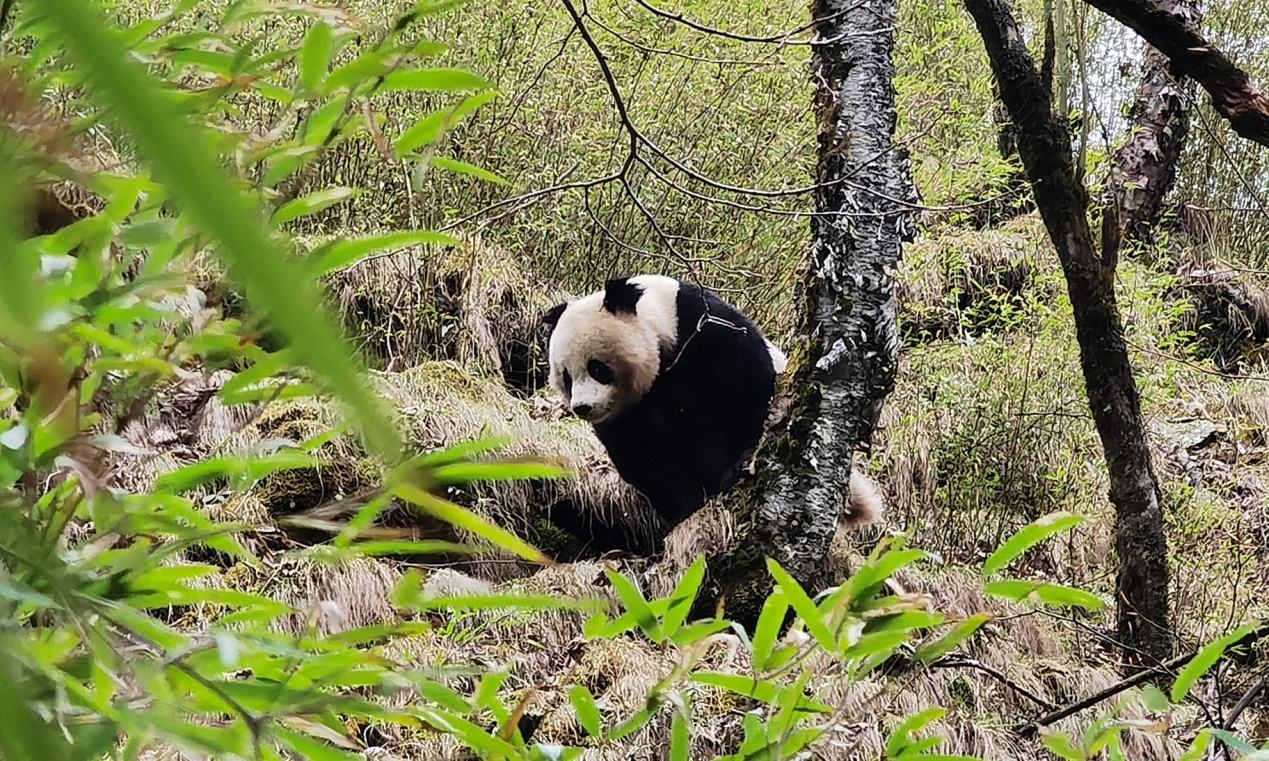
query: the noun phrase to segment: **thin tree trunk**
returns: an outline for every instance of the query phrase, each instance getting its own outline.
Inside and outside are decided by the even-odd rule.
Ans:
[[[1247,139],[1269,147],[1269,96],[1255,85],[1248,75],[1199,34],[1193,15],[1178,11],[1177,4],[1166,0],[1084,0],[1090,5],[1119,20],[1168,57],[1177,71],[1197,81],[1211,96],[1214,108],[1229,121],[1236,132]]]
[[[861,4],[853,0],[813,0],[812,16],[831,20],[818,24],[818,38],[837,42],[813,46],[812,73],[818,129],[816,215],[812,219],[811,263],[800,299],[802,312],[800,344],[793,349],[785,382],[792,399],[787,430],[768,441],[758,455],[758,480],[748,498],[749,541],[719,569],[731,614],[743,620],[758,609],[769,583],[762,559],[772,556],[804,584],[816,584],[823,570],[826,553],[848,495],[854,452],[869,442],[883,401],[894,385],[898,342],[893,274],[903,243],[914,235],[911,213],[916,197],[906,154],[894,148],[892,138],[896,121],[892,62],[895,7],[893,0]]]
[[[1102,443],[1111,483],[1110,498],[1116,511],[1118,631],[1128,664],[1166,659],[1170,652],[1167,550],[1159,492],[1146,442],[1138,395],[1127,352],[1114,291],[1114,276],[1118,249],[1116,236],[1107,234],[1099,256],[1086,214],[1087,198],[1083,186],[1077,181],[1069,132],[1051,111],[1051,103],[1006,0],[965,0],[983,38],[1004,101],[1018,127],[1020,152],[1029,175],[1038,207],[1063,268],[1074,313],[1082,367],[1092,415]],[[1114,230],[1114,214],[1104,230]]]
[[[1188,132],[1187,103],[1193,94],[1190,80],[1174,76],[1169,59],[1156,48],[1148,45],[1143,63],[1141,82],[1129,115],[1129,133],[1124,143],[1115,154],[1109,179],[1107,202],[1116,204],[1119,220],[1126,239],[1134,243],[1148,243],[1161,216],[1166,195],[1172,188]],[[1164,0],[1173,12],[1184,17],[1192,24],[1197,25],[1198,14],[1191,0]]]

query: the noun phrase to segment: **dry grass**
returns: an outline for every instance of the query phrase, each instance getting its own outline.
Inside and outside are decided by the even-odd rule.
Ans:
[[[538,355],[540,314],[563,297],[530,278],[515,257],[477,237],[464,237],[456,247],[414,247],[363,261],[332,275],[330,286],[347,325],[368,353],[386,370],[402,370],[427,359],[458,361],[468,369],[488,377],[502,377],[515,387],[532,392],[542,385],[543,357]]]

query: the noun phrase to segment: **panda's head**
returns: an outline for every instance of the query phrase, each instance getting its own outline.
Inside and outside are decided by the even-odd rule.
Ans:
[[[651,387],[659,372],[662,354],[673,347],[677,339],[677,280],[662,276],[645,275],[608,281],[604,289],[577,300],[557,305],[544,315],[543,320],[551,329],[548,352],[551,385],[574,414],[595,424],[607,421],[641,400]]]

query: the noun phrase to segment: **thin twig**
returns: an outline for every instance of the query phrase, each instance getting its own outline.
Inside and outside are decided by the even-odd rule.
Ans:
[[[929,664],[933,668],[969,668],[980,671],[992,677],[1008,688],[1045,709],[1051,711],[1055,709],[1054,705],[1013,681],[1008,676],[996,669],[975,659],[955,656],[947,656]]]
[[[810,46],[832,44],[838,40],[793,40],[792,37],[808,30],[822,23],[829,23],[864,5],[863,1],[835,13],[808,22],[781,34],[768,36],[755,36],[732,32],[704,25],[689,18],[680,13],[673,13],[655,6],[646,0],[635,0],[637,4],[657,16],[686,26],[696,31],[737,41],[751,43],[787,45],[806,45]]]

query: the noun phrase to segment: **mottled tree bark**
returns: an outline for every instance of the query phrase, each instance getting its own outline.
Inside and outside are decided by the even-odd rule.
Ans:
[[[758,480],[748,496],[749,542],[723,566],[719,575],[732,615],[744,620],[761,603],[768,582],[763,557],[773,557],[803,583],[814,586],[823,572],[825,555],[846,502],[854,453],[870,440],[882,402],[893,387],[898,343],[893,275],[904,242],[913,236],[912,210],[916,196],[906,155],[892,145],[896,119],[892,62],[895,7],[893,0],[861,4],[853,0],[814,0],[811,14],[825,21],[818,24],[818,39],[834,41],[813,46],[812,73],[818,129],[816,215],[812,219],[811,263],[799,300],[802,312],[799,343],[792,352],[783,386],[792,396],[787,429],[766,442],[758,456]]]
[[[1120,225],[1127,240],[1138,243],[1149,242],[1162,213],[1164,199],[1174,184],[1177,170],[1188,132],[1188,116],[1187,105],[1193,90],[1190,80],[1173,75],[1169,58],[1153,46],[1148,46],[1143,62],[1141,81],[1129,115],[1129,132],[1123,145],[1117,150],[1111,165],[1106,201],[1116,205]],[[1198,13],[1191,0],[1162,0],[1161,4],[1194,26],[1198,24]]]
[[[1086,214],[1087,196],[1075,173],[1069,132],[1052,114],[1051,103],[1006,0],[964,0],[982,36],[1003,99],[1019,130],[1019,147],[1040,212],[1062,264],[1075,319],[1083,373],[1093,418],[1103,447],[1111,484],[1110,497],[1116,511],[1118,632],[1127,663],[1163,661],[1170,653],[1167,549],[1159,492],[1146,441],[1139,399],[1128,356],[1114,290],[1117,245],[1106,245],[1098,254]]]
[[[1247,139],[1269,147],[1269,96],[1255,85],[1246,74],[1202,36],[1197,29],[1195,17],[1167,0],[1084,0],[1090,5],[1119,20],[1168,57],[1177,72],[1192,78],[1210,94],[1215,109],[1228,120],[1235,131]]]

